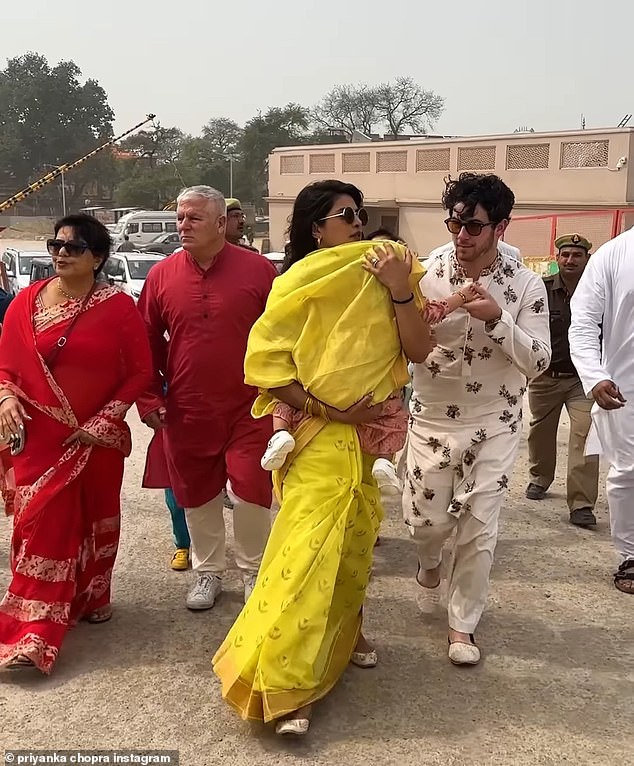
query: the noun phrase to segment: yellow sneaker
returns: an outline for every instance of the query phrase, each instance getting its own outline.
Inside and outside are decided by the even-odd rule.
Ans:
[[[170,565],[172,570],[179,571],[184,571],[188,569],[189,565],[189,548],[177,548],[172,557]]]

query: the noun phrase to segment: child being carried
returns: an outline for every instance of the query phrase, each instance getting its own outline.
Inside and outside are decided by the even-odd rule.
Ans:
[[[376,457],[373,467],[372,473],[382,493],[388,495],[398,494],[403,490],[393,460],[396,453],[403,449],[406,439],[408,418],[401,396],[392,396],[383,402],[380,416],[372,422],[358,425],[357,432],[361,449],[366,454]],[[273,423],[274,433],[261,460],[262,467],[267,471],[279,470],[295,447],[295,440],[293,434],[304,420],[311,415],[278,401],[273,414]],[[431,325],[437,324],[452,312],[479,296],[472,284],[468,284],[444,300],[438,301],[428,300],[425,305],[424,318]]]

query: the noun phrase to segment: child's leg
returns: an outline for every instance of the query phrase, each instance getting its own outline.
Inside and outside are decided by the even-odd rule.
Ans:
[[[265,452],[261,460],[262,469],[270,471],[278,470],[283,466],[289,453],[295,448],[295,441],[289,429],[293,427],[294,421],[301,419],[303,413],[279,402],[273,413],[273,435],[269,441]]]

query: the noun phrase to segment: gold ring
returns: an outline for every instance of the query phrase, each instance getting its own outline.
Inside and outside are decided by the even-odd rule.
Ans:
[[[380,260],[378,257],[375,257],[371,259],[371,263],[375,269],[378,264],[379,264]]]

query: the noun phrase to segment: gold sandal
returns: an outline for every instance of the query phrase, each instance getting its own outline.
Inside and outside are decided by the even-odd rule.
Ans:
[[[82,619],[90,624],[97,624],[104,623],[110,620],[112,617],[113,612],[111,607],[103,607],[85,615]]]

